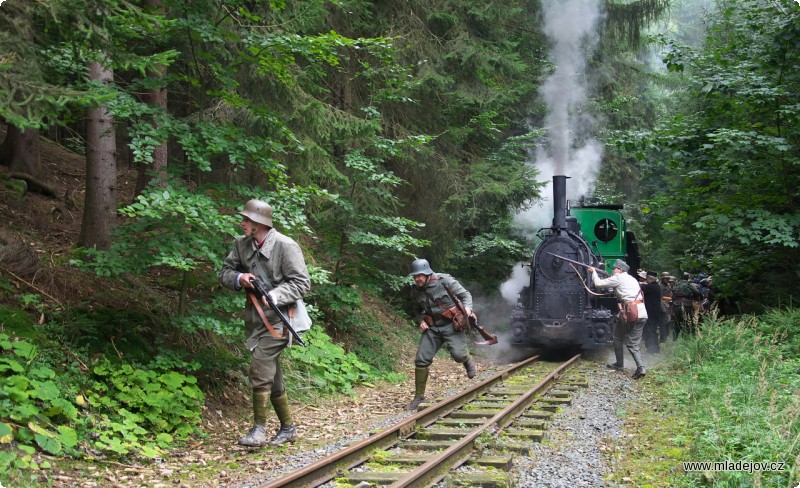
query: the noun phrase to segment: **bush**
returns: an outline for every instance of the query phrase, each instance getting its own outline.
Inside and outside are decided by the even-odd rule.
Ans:
[[[81,456],[86,448],[119,455],[135,453],[151,457],[157,456],[162,448],[168,448],[175,437],[183,438],[194,432],[200,419],[204,397],[193,376],[181,373],[173,369],[191,369],[197,367],[170,356],[157,356],[144,370],[128,364],[101,359],[85,374],[79,375],[47,363],[48,357],[40,354],[37,345],[0,333],[0,376],[3,386],[0,393],[0,471],[15,468],[25,469],[38,467],[32,456],[38,450],[54,455]]]
[[[173,371],[159,373],[151,369],[138,369],[129,364],[115,364],[105,358],[91,369],[95,380],[87,394],[91,405],[102,408],[103,418],[99,425],[106,431],[100,434],[99,448],[107,448],[117,445],[113,433],[118,432],[131,439],[136,440],[130,433],[141,435],[149,432],[173,434],[180,438],[184,438],[195,431],[195,427],[200,421],[204,395],[196,385],[196,378]],[[110,449],[124,454],[128,450],[116,448]]]
[[[287,349],[285,354],[289,360],[289,371],[287,375],[296,377],[297,382],[286,382],[290,388],[305,388],[328,394],[340,392],[351,393],[353,386],[380,378],[379,373],[374,368],[358,359],[354,354],[348,353],[340,346],[332,342],[329,336],[322,331],[320,327],[313,327],[304,336],[307,347],[294,346]]]
[[[695,337],[686,337],[677,342],[673,366],[686,371],[678,378],[673,405],[676,414],[684,416],[695,434],[692,443],[692,459],[700,461],[718,461],[785,462],[785,471],[768,471],[751,473],[734,471],[705,473],[716,486],[788,486],[797,477],[795,462],[800,452],[800,447],[796,440],[800,434],[800,378],[797,374],[800,363],[797,346],[798,310],[775,311],[762,316],[723,320],[713,317],[706,319]]]

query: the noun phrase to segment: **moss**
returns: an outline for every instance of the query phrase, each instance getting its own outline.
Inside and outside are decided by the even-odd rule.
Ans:
[[[35,322],[31,316],[25,311],[20,309],[12,308],[0,305],[0,329],[22,338],[33,339],[37,334]]]
[[[628,486],[668,487],[686,485],[687,480],[681,469],[682,462],[691,460],[689,440],[693,435],[686,417],[677,407],[669,401],[670,391],[675,387],[671,376],[679,374],[655,369],[643,380],[638,383],[641,388],[640,395],[647,399],[628,404],[621,408],[626,423],[624,428],[626,435],[612,446],[612,456],[615,464],[612,478],[615,482]]]

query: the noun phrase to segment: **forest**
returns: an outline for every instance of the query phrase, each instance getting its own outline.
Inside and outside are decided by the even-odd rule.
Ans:
[[[328,1],[172,0],[6,0],[0,2],[0,372],[0,469],[23,473],[43,468],[35,455],[153,458],[202,431],[202,405],[230,390],[247,390],[241,340],[243,296],[222,289],[216,274],[239,232],[240,210],[253,197],[273,206],[276,228],[301,244],[313,283],[306,300],[315,325],[308,335],[310,348],[286,350],[291,388],[323,394],[352,393],[354,386],[375,381],[401,381],[399,341],[414,347],[407,295],[409,263],[419,256],[458,278],[488,303],[503,302],[499,290],[536,246],[535,231],[548,220],[548,184],[553,173],[570,175],[570,199],[622,204],[647,270],[710,275],[719,316],[736,317],[794,307],[800,280],[800,7],[794,0],[489,0]],[[505,311],[487,321],[492,329],[508,326]]]

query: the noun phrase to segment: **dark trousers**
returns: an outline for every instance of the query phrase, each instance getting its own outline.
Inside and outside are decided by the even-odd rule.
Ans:
[[[644,326],[643,337],[647,352],[652,353],[656,353],[660,352],[660,346],[658,334],[660,325],[663,320],[662,315],[657,315],[655,316],[649,316]]]
[[[659,325],[659,343],[665,343],[670,335],[670,326],[671,320],[670,316],[665,314],[663,317],[662,321]]]
[[[270,335],[263,335],[253,349],[249,374],[253,390],[270,390],[272,395],[277,395],[285,390],[285,386],[279,361],[281,354],[288,344],[288,336],[279,338],[275,338]]]

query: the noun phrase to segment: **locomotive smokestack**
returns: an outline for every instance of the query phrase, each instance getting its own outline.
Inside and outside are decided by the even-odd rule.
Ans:
[[[570,177],[563,175],[555,175],[553,178],[553,200],[554,208],[553,229],[567,229],[566,216],[566,179]]]

